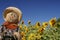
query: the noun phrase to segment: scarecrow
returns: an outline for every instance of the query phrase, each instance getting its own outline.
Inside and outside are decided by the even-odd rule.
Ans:
[[[9,7],[7,8],[6,8],[4,12],[3,17],[5,21],[1,26],[0,29],[0,40],[20,40],[19,28],[18,24],[20,21],[22,17],[22,13],[21,12],[18,8],[14,7]]]

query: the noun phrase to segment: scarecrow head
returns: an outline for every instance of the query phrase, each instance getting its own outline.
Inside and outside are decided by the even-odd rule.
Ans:
[[[22,16],[22,14],[21,10],[17,9],[19,8],[13,7],[9,7],[5,9],[3,16],[5,21],[9,22],[13,22],[17,23],[21,20]]]

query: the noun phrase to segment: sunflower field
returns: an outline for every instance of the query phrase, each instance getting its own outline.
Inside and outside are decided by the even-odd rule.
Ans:
[[[60,18],[56,19],[57,18],[53,18],[49,20],[49,21],[41,23],[39,22],[37,22],[33,25],[32,25],[30,20],[28,21],[28,25],[25,25],[23,19],[19,27],[20,28],[20,32],[22,40],[60,40]]]

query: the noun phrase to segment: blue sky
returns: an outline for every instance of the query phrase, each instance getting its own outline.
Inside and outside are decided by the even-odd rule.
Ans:
[[[25,22],[26,25],[27,23],[27,21],[30,20],[31,20],[32,24],[36,23],[38,21],[43,22],[48,21],[52,18],[54,17],[59,18],[60,16],[60,0],[0,0],[0,25],[4,22],[3,15],[3,13],[4,9],[10,6],[13,6],[19,8],[22,12],[23,15],[22,20],[24,20]]]

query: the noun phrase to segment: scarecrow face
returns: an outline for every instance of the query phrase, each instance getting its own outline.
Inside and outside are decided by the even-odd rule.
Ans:
[[[6,21],[10,22],[14,22],[17,21],[18,17],[18,15],[16,13],[12,12],[11,12],[7,14],[6,17]]]

